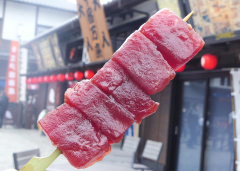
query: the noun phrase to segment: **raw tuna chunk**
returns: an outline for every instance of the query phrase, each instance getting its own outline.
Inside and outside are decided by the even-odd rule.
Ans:
[[[162,9],[150,18],[140,29],[141,33],[142,33],[153,42],[157,45],[157,49],[160,51],[164,58],[174,70],[176,70],[186,63],[191,59],[201,50],[204,45],[204,42],[200,36],[194,31],[190,25],[189,25],[174,13],[167,9]]]
[[[114,90],[112,95],[115,99],[118,102],[126,109],[132,113],[133,113],[135,117],[135,121],[140,124],[143,118],[144,118],[150,115],[155,112],[158,109],[159,103],[152,101],[148,94],[145,92],[141,90],[141,89],[134,81],[130,80],[127,82],[125,82],[120,86]]]
[[[140,124],[142,119],[148,116],[156,111],[159,105],[160,104],[153,101],[152,101],[148,94],[144,91],[139,86],[124,70],[117,62],[110,60],[110,61],[106,63],[102,69],[90,80],[96,85],[103,91],[107,94],[112,96],[121,105],[135,116],[135,121]]]
[[[114,90],[118,87],[125,81],[129,80],[130,79],[129,76],[117,62],[111,60],[107,62],[102,69],[98,71],[96,75],[91,79],[91,82],[98,86],[103,92],[104,92],[109,95],[111,95]]]
[[[165,88],[165,87],[169,82],[171,80],[175,77],[175,72],[164,59],[161,54],[157,49],[156,45],[153,43],[140,32],[136,31],[129,37],[121,47],[113,56],[112,60],[118,62],[121,66],[125,68],[130,75],[148,94],[154,94],[161,90]]]
[[[109,97],[98,88],[92,84],[89,80],[85,80],[80,82],[72,89],[68,89],[65,94],[65,102],[77,108],[85,114],[96,126],[108,139],[110,143],[114,143],[118,142],[122,139],[124,134],[129,127],[133,124],[134,120],[134,116],[126,110],[113,99]]]
[[[63,154],[73,166],[79,169],[81,168],[85,168],[91,165],[100,160],[111,151],[111,147],[108,141],[106,136],[102,134],[99,130],[95,128],[89,120],[78,110],[73,107],[69,106],[69,105],[65,103],[54,110],[50,111],[44,118],[39,121],[39,123],[46,134],[52,142],[54,146],[61,150]]]

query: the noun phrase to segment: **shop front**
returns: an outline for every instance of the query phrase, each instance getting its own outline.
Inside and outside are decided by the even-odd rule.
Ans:
[[[170,170],[182,171],[195,170],[213,171],[217,170],[220,171],[233,170],[234,164],[234,134],[232,114],[231,84],[229,71],[213,71],[207,72],[193,72],[190,74],[186,73],[178,75],[174,81],[174,90],[175,98],[171,100],[175,101],[175,106],[172,112],[173,113],[171,122],[174,132],[171,138],[172,145],[171,156],[171,161]]]

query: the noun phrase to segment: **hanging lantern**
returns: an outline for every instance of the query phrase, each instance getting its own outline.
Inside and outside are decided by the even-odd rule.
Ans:
[[[39,76],[38,79],[38,83],[44,83],[44,77],[43,76]]]
[[[35,76],[32,80],[33,85],[34,84],[37,84],[38,82],[38,78],[36,77]]]
[[[32,80],[32,78],[27,78],[26,81],[27,84],[31,84]]]
[[[72,73],[67,73],[66,72],[65,77],[67,81],[72,81],[74,78],[74,74]]]
[[[74,78],[77,80],[82,80],[84,75],[83,74],[82,72],[78,71],[77,70],[74,74]]]
[[[184,64],[184,65],[180,67],[180,68],[175,71],[177,72],[183,72],[185,70],[186,64]]]
[[[90,79],[94,76],[95,72],[94,74],[94,71],[90,70],[86,70],[84,74],[85,78]]]
[[[29,82],[30,84],[34,84],[34,82],[33,78],[29,78],[30,81]]]
[[[35,82],[33,81],[35,81],[33,76],[30,81],[31,81],[30,84],[35,84]]]
[[[56,82],[57,80],[57,76],[55,75],[51,75],[50,78],[51,83],[52,82]]]
[[[209,70],[213,70],[217,65],[217,57],[214,55],[210,54],[206,54],[202,56],[201,61],[201,65],[204,69]]]
[[[65,75],[63,74],[58,74],[57,76],[57,80],[61,82],[65,81]]]
[[[50,81],[50,76],[46,75],[48,76],[44,76],[44,81],[45,83],[49,83]]]

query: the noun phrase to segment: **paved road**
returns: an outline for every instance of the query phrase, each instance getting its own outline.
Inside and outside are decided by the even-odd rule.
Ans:
[[[10,126],[8,126],[0,129],[0,171],[7,169],[14,168],[13,159],[13,153],[22,151],[29,150],[36,148],[40,148],[40,154],[42,157],[50,155],[55,149],[50,142],[45,136],[41,136],[37,130],[17,129]],[[131,161],[126,161],[126,158],[123,162],[108,160],[112,156],[108,156],[103,161],[99,162],[88,168],[83,170],[88,171],[96,171],[94,170],[103,171],[123,171],[121,170],[128,171],[134,171],[131,167]],[[64,171],[75,171],[78,169],[73,168],[68,162],[64,156],[60,155],[49,168],[53,170]]]

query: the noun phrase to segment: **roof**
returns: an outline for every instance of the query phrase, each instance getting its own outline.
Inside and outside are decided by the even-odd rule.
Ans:
[[[24,43],[22,46],[24,47],[28,47],[32,42],[36,42],[35,41],[59,31],[65,28],[69,28],[75,26],[73,25],[78,25],[78,27],[80,27],[78,19],[78,15],[77,15],[72,18],[71,18],[60,25],[56,27],[54,27],[36,36],[36,37],[29,41]],[[115,0],[108,3],[104,5],[105,10],[106,8],[108,9],[104,11],[106,16],[112,15],[112,13],[121,11],[124,9],[124,5],[123,8],[119,8],[116,0]],[[135,5],[144,1],[144,0],[132,0],[132,4],[130,5],[134,4],[133,2],[135,1]],[[145,16],[142,15],[137,17],[133,19],[135,20],[139,20],[142,19],[147,16]],[[37,0],[15,0],[18,1],[39,1]],[[56,1],[54,0],[42,0],[45,1]],[[126,22],[128,23],[132,21],[130,20]],[[111,27],[108,29],[112,29]],[[116,7],[112,6],[115,5]],[[128,1],[130,0],[125,0]],[[66,1],[68,0],[64,0]],[[124,24],[123,22],[122,24]]]
[[[31,43],[48,35],[49,35],[59,30],[60,30],[66,26],[67,26],[72,23],[74,22],[78,22],[78,15],[75,16],[66,21],[60,25],[56,27],[51,28],[44,32],[40,34],[39,34],[35,37],[29,41],[28,41],[22,45],[25,47],[29,45],[31,44],[29,43]]]

